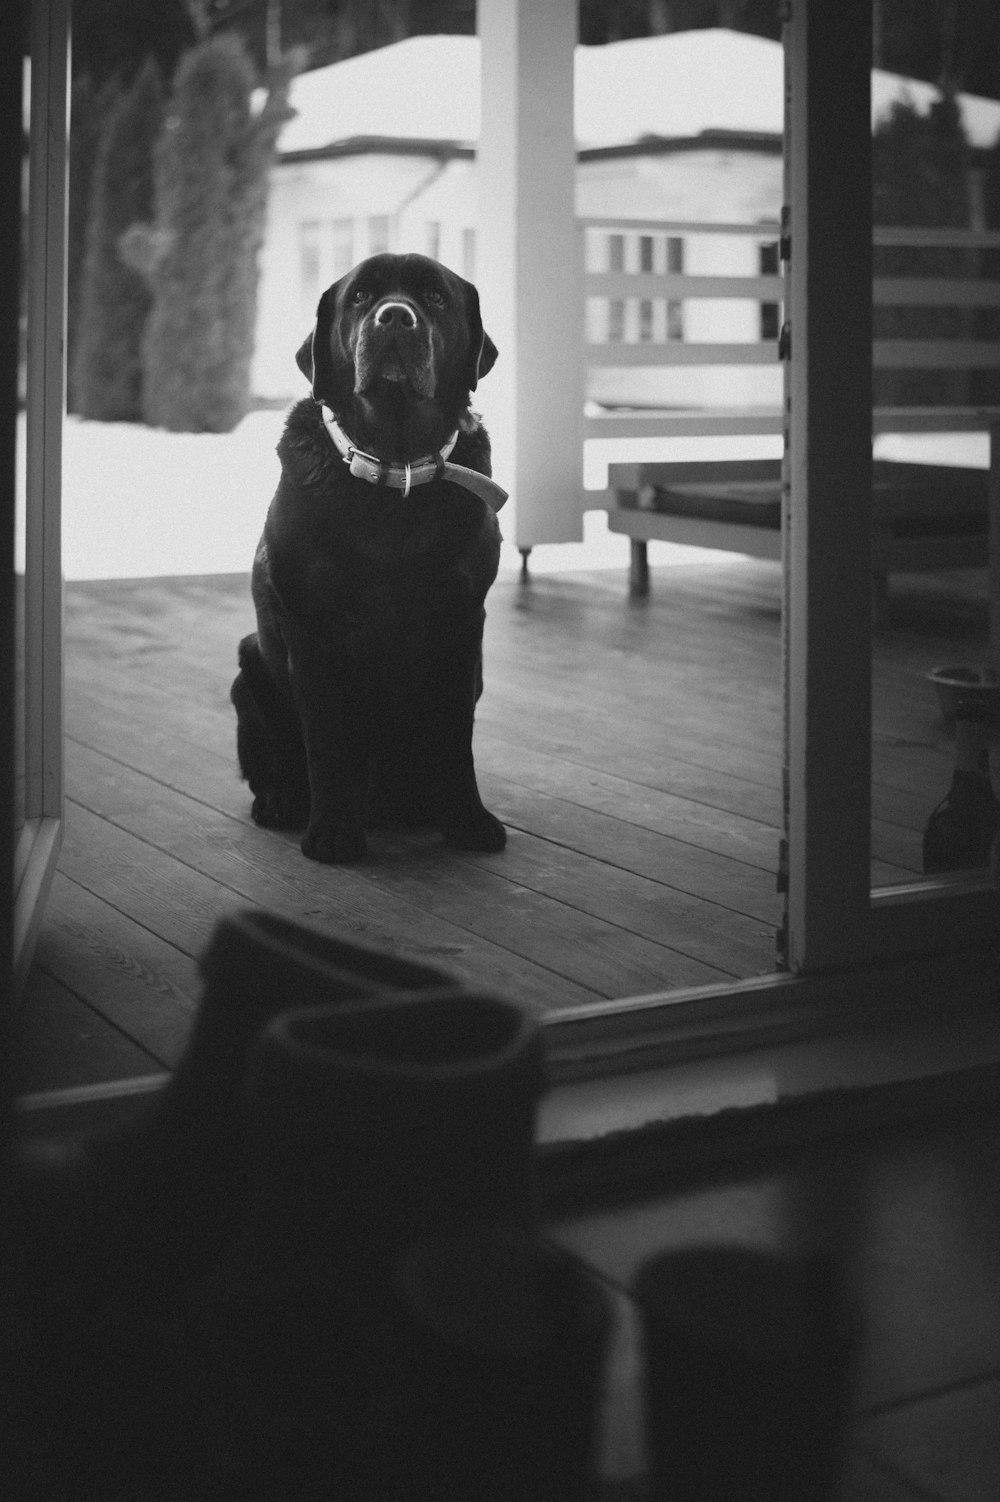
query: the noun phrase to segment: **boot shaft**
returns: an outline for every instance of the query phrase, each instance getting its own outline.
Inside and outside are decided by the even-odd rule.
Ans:
[[[429,1237],[454,1234],[481,1221],[531,1225],[536,1217],[533,1151],[537,1104],[545,1084],[541,1030],[522,1010],[489,997],[429,992],[418,998],[402,996],[358,1007],[312,1008],[282,1014],[263,1034],[251,1065],[250,1102],[258,1168],[255,1199],[258,1244],[288,1245],[299,1259],[310,1246],[323,1261],[340,1245],[353,1263],[360,1243],[366,1258],[392,1258],[404,1245]]]

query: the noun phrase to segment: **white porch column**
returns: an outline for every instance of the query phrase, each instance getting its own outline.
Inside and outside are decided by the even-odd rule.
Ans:
[[[493,443],[495,477],[511,492],[514,526],[508,509],[501,517],[504,534],[524,551],[536,543],[578,540],[582,536],[583,364],[582,236],[575,219],[574,53],[577,31],[577,0],[478,0],[478,27],[482,52],[482,121],[478,157],[479,203],[476,276],[486,326],[501,352],[498,363],[483,385],[480,403]]]

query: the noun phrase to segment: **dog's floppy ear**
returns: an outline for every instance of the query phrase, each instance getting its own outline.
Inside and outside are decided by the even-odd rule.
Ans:
[[[332,379],[331,321],[336,302],[337,283],[324,292],[319,301],[315,325],[297,351],[295,357],[298,367],[310,383],[313,397],[318,401],[331,392]]]
[[[497,348],[483,327],[477,290],[473,284],[465,282],[464,286],[469,335],[469,355],[466,373],[466,389],[470,391],[476,390],[477,382],[491,370],[498,356]]]

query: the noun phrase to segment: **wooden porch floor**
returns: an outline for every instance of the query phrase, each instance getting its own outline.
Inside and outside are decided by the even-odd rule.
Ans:
[[[367,863],[356,868],[322,868],[301,856],[296,838],[258,830],[249,819],[249,793],[236,774],[230,688],[237,640],[254,624],[245,575],[72,584],[66,591],[67,807],[63,849],[25,998],[18,1082],[26,1090],[114,1079],[170,1066],[182,1049],[199,993],[197,961],[220,915],[242,905],[261,905],[442,966],[458,976],[544,1010],[770,971],[780,910],[774,879],[780,810],[780,574],[778,566],[728,556],[715,562],[655,571],[651,598],[631,603],[617,572],[500,579],[489,600],[485,691],[477,716],[477,762],[484,799],[510,828],[508,850],[492,857],[445,852],[431,835],[376,837]],[[874,880],[894,881],[920,869],[920,830],[950,779],[950,749],[922,675],[940,662],[979,661],[986,621],[981,579],[894,580],[892,621],[877,637]]]

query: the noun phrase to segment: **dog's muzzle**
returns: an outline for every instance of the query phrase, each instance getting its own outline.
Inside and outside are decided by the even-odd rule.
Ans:
[[[355,354],[355,392],[362,395],[380,378],[395,382],[407,383],[423,398],[433,397],[436,387],[430,332],[416,308],[408,301],[390,297],[378,304],[365,319],[359,332]]]

